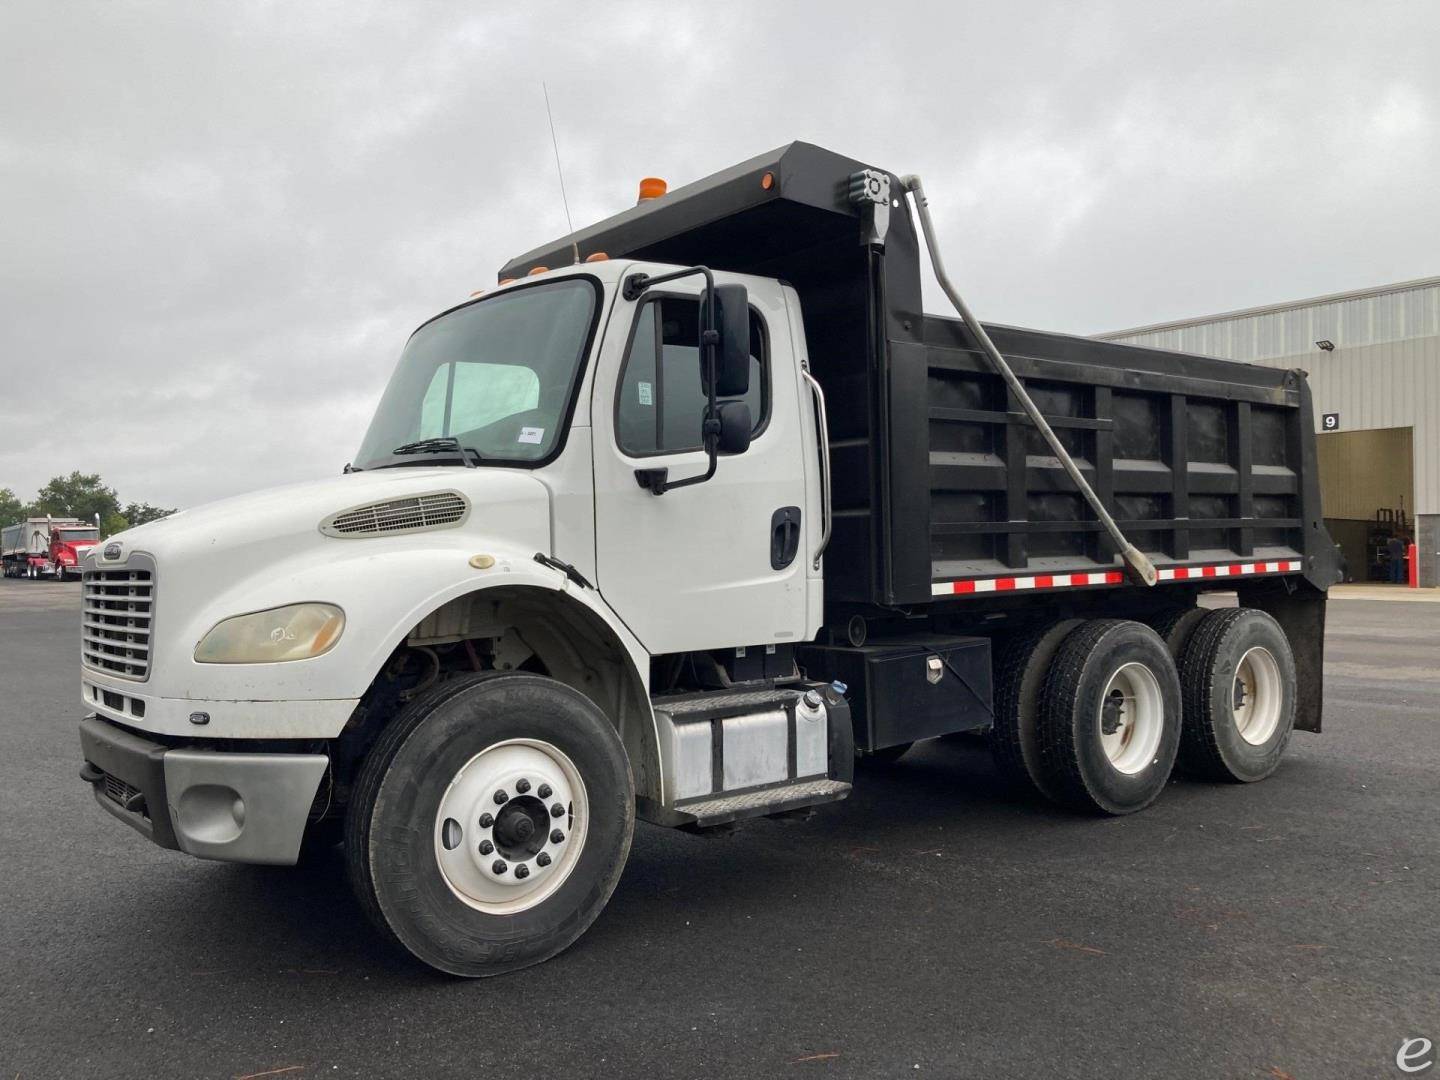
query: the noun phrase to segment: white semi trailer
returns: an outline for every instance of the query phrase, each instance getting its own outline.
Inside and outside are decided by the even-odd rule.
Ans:
[[[857,753],[897,757],[917,739],[987,728],[1000,769],[1067,806],[1114,815],[1140,810],[1160,794],[1176,761],[1217,780],[1256,781],[1274,770],[1294,727],[1318,731],[1325,589],[1337,578],[1335,550],[1321,526],[1310,397],[1303,374],[976,323],[930,254],[960,319],[922,314],[919,245],[931,230],[920,183],[796,142],[514,259],[495,288],[426,322],[413,335],[345,474],[202,506],[113,537],[84,566],[82,774],[102,806],[158,843],[202,858],[289,864],[310,848],[342,841],[351,882],[378,928],[426,964],[465,976],[498,974],[554,956],[598,916],[624,868],[635,819],[700,830],[844,799]],[[1238,591],[1240,607],[1209,613],[1195,603],[1211,587]]]

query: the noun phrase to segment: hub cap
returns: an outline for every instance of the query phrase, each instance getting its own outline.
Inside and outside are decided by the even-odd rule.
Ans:
[[[1237,666],[1233,686],[1232,713],[1238,733],[1247,742],[1253,745],[1262,745],[1272,737],[1279,723],[1283,695],[1279,666],[1272,653],[1266,648],[1257,646],[1246,651]]]
[[[523,911],[542,903],[562,884],[580,857],[588,827],[588,803],[583,782],[571,759],[553,745],[535,740],[510,740],[487,748],[468,761],[454,777],[441,800],[435,821],[434,846],[438,866],[449,887],[461,900],[488,914],[507,915]],[[538,798],[539,790],[547,790],[547,799]]]
[[[1101,743],[1107,758],[1117,771],[1132,775],[1140,772],[1153,761],[1161,740],[1164,714],[1163,699],[1158,682],[1153,672],[1143,664],[1131,662],[1122,666],[1110,677],[1101,694]]]

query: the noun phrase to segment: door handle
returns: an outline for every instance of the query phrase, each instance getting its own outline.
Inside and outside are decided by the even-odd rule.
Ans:
[[[770,549],[772,570],[783,570],[793,561],[798,551],[801,532],[801,511],[799,507],[791,506],[778,509],[772,514]]]

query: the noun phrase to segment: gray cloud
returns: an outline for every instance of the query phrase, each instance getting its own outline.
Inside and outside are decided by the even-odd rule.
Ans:
[[[548,81],[577,225],[624,208],[640,175],[658,174],[678,184],[797,137],[927,178],[952,265],[977,311],[1001,321],[1088,332],[1437,273],[1440,77],[1428,54],[1440,34],[1440,10],[1430,5],[1059,3],[1047,5],[683,4],[578,5],[8,3],[0,11],[0,483],[26,496],[56,472],[97,468],[129,498],[179,504],[334,471],[348,459],[408,330],[488,282],[504,259],[564,231],[539,82]]]

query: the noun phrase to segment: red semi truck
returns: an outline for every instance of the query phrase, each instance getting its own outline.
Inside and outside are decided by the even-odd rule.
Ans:
[[[0,530],[0,553],[3,557],[3,576],[36,578],[53,574],[57,581],[79,576],[81,559],[99,542],[98,525],[73,518],[57,518],[48,516],[29,518]]]

